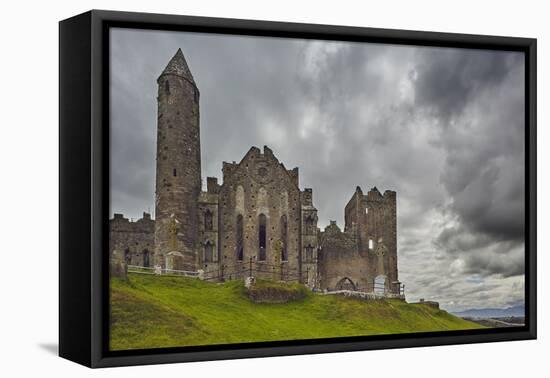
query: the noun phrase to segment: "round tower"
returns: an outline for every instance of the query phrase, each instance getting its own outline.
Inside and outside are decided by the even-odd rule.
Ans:
[[[198,242],[198,199],[201,188],[200,135],[199,106],[199,91],[180,48],[175,54],[157,80],[158,85],[157,144],[156,169],[155,228],[155,263],[171,269],[184,270],[196,270],[198,262],[197,246]]]

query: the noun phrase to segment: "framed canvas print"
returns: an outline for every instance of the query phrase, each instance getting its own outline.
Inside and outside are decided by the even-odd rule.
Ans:
[[[60,356],[93,367],[191,361],[527,339],[536,338],[536,95],[536,40],[532,39],[101,11],[92,11],[60,22]]]

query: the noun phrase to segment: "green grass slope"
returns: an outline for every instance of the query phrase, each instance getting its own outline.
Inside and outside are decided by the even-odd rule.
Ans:
[[[211,283],[189,278],[130,274],[127,282],[116,278],[111,281],[111,350],[116,350],[267,341],[418,332],[471,329],[483,327],[426,305],[405,303],[397,300],[375,301],[365,301],[337,296],[325,296],[308,293],[305,299],[282,304],[253,303],[247,296],[242,281],[233,281],[222,284]]]

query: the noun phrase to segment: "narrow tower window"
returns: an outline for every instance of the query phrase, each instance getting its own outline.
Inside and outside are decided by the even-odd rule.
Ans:
[[[166,80],[164,84],[165,89],[165,93],[169,95],[170,93],[170,85],[168,80]]]
[[[281,254],[281,260],[283,261],[287,261],[288,259],[288,224],[286,215],[281,216],[281,222],[280,227],[282,247]]]
[[[313,234],[314,234],[314,220],[312,216],[310,215],[308,215],[305,219],[305,233],[310,235]]]
[[[265,261],[266,259],[266,217],[264,214],[260,214],[259,217],[259,230],[258,234],[259,240],[259,260],[261,261]]]
[[[305,248],[306,262],[312,262],[313,260],[313,247],[309,243]]]
[[[374,241],[371,239],[369,239],[368,245],[370,250],[374,249]]]
[[[177,175],[177,171],[175,167],[173,170],[173,176],[176,177]]]
[[[213,244],[209,241],[206,242],[204,249],[204,261],[205,263],[213,261]]]
[[[236,248],[237,260],[242,261],[244,257],[243,240],[243,216],[239,214],[237,217],[236,226]]]
[[[206,231],[211,231],[213,228],[213,219],[212,212],[209,210],[208,209],[205,213],[204,218],[204,227]]]

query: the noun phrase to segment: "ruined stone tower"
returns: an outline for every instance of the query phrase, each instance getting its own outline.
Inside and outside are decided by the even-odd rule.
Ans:
[[[394,191],[386,190],[383,195],[375,186],[365,196],[359,186],[345,208],[345,231],[355,236],[358,252],[365,264],[364,268],[368,276],[377,281],[379,286],[384,285],[386,290],[393,291],[398,290],[394,286],[398,282],[396,224],[396,195]]]
[[[199,91],[180,48],[175,54],[157,80],[158,85],[157,144],[156,170],[155,233],[155,263],[171,269],[186,270],[196,270],[198,261],[197,251],[198,231],[198,200],[201,189],[201,179],[199,109]]]
[[[151,268],[155,264],[167,269],[162,274],[173,274],[169,269],[191,271],[200,278],[214,282],[249,277],[303,283],[310,287],[325,290],[349,290],[396,296],[400,296],[402,287],[398,279],[397,253],[396,192],[387,190],[382,194],[374,187],[365,195],[358,186],[345,207],[345,223],[343,232],[333,220],[322,232],[318,227],[318,218],[312,188],[299,189],[299,168],[287,169],[270,148],[251,147],[240,162],[222,162],[223,182],[214,177],[207,177],[207,190],[202,192],[199,105],[199,91],[180,48],[158,78],[158,94],[155,219],[145,212],[142,219],[135,222],[116,213],[110,221],[110,255],[123,256],[128,264]],[[154,244],[154,258],[150,255]]]

